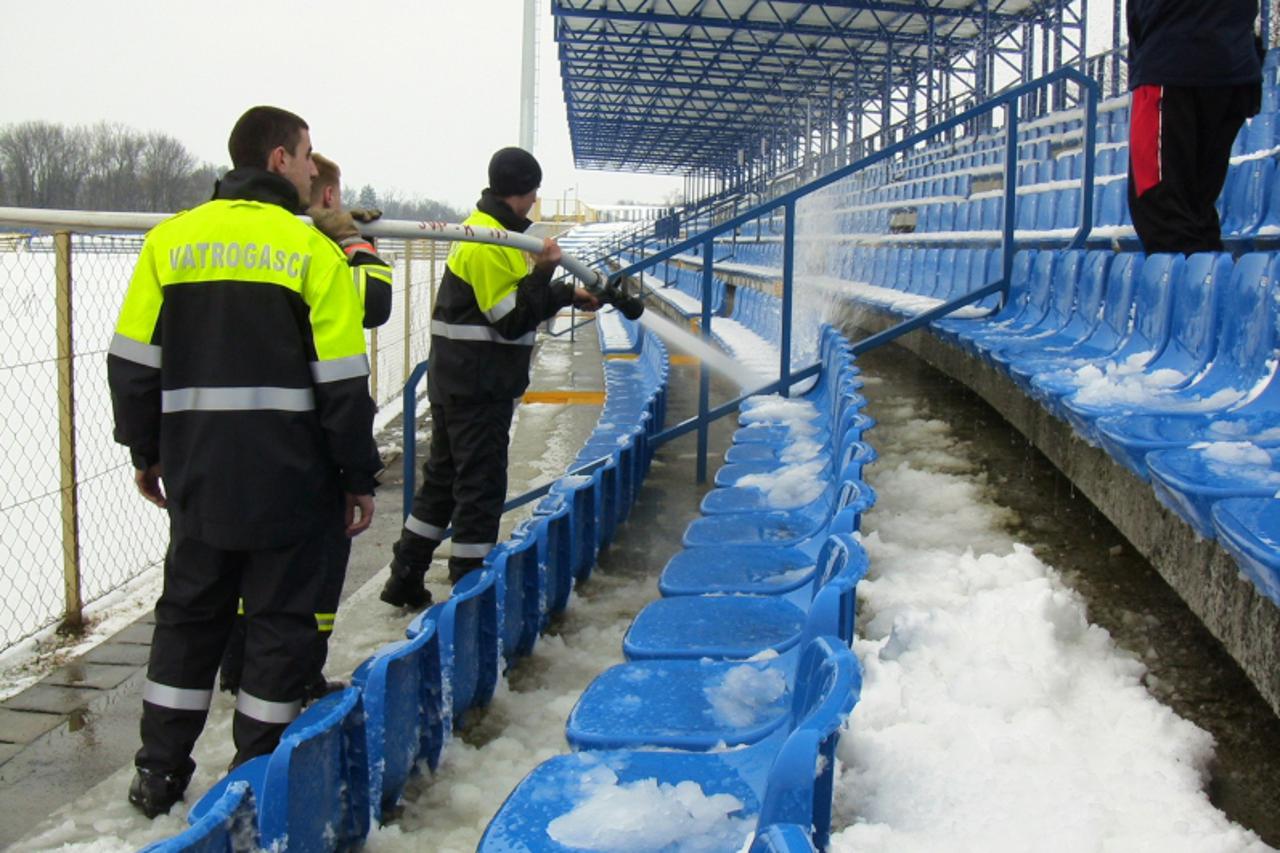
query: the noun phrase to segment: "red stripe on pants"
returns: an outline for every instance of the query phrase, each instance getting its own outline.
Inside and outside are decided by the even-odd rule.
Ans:
[[[1160,183],[1162,178],[1161,149],[1162,109],[1163,86],[1145,85],[1133,90],[1131,100],[1130,155],[1136,193],[1139,197]]]

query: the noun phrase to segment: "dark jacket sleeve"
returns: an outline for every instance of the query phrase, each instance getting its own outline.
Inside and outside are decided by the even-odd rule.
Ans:
[[[139,364],[109,352],[107,359],[107,372],[114,418],[113,440],[129,448],[134,468],[143,469],[160,462],[159,446],[161,413],[161,376],[160,369]]]
[[[338,465],[340,482],[344,492],[360,495],[373,494],[378,483],[377,476],[383,467],[373,436],[372,425],[375,408],[369,395],[367,378],[362,377],[316,384],[317,407],[331,456]]]
[[[536,265],[533,270],[518,282],[516,290],[516,301],[514,309],[490,324],[505,338],[516,339],[530,332],[535,331],[539,324],[554,316],[559,310],[572,302],[575,288],[570,284],[551,284],[553,268]]]

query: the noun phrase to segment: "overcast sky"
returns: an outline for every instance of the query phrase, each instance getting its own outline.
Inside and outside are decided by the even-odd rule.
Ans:
[[[262,102],[294,110],[310,123],[315,149],[340,162],[347,185],[371,184],[410,197],[429,197],[468,209],[485,183],[485,166],[494,149],[518,143],[522,0],[490,0],[338,3],[333,0],[222,0],[194,3],[183,0],[69,0],[65,2],[23,3],[21,14],[7,8],[0,34],[0,125],[38,119],[79,125],[110,119],[141,130],[161,130],[179,139],[201,160],[227,165],[226,138],[235,120],[247,107]],[[679,178],[575,170],[572,162],[549,2],[539,0],[540,64],[538,136],[535,151],[544,168],[543,198],[572,200],[576,188],[584,202],[606,204],[625,198],[656,202],[682,185]]]

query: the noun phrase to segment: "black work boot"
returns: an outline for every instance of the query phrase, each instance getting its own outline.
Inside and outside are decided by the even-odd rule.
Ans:
[[[162,814],[167,814],[175,803],[181,801],[190,779],[189,775],[185,777],[174,773],[163,773],[143,768],[138,768],[128,791],[128,800],[148,818],[153,819]]]
[[[401,564],[398,559],[393,559],[390,565],[390,575],[380,594],[382,601],[397,607],[405,607],[417,610],[423,609],[431,604],[433,600],[431,593],[426,589],[424,584],[425,568],[419,569]]]

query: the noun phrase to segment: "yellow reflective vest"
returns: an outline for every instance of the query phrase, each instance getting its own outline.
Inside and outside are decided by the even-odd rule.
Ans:
[[[552,270],[535,267],[531,272],[524,256],[517,249],[493,244],[456,242],[451,249],[437,295],[431,323],[432,343],[428,371],[428,395],[433,403],[494,401],[521,397],[528,385],[531,355],[538,325],[572,302],[573,285],[551,283]],[[532,224],[516,214],[505,203],[486,191],[464,225],[522,232]]]
[[[297,193],[286,180],[260,169],[236,169],[222,180],[217,198],[157,225],[147,236],[127,292],[107,358],[117,441],[129,447],[136,467],[161,463],[173,525],[187,535],[222,548],[268,548],[293,543],[342,517],[342,493],[372,494],[380,464],[372,434],[373,405],[367,390],[368,365],[362,323],[364,308],[348,259],[330,239],[295,216]]]

